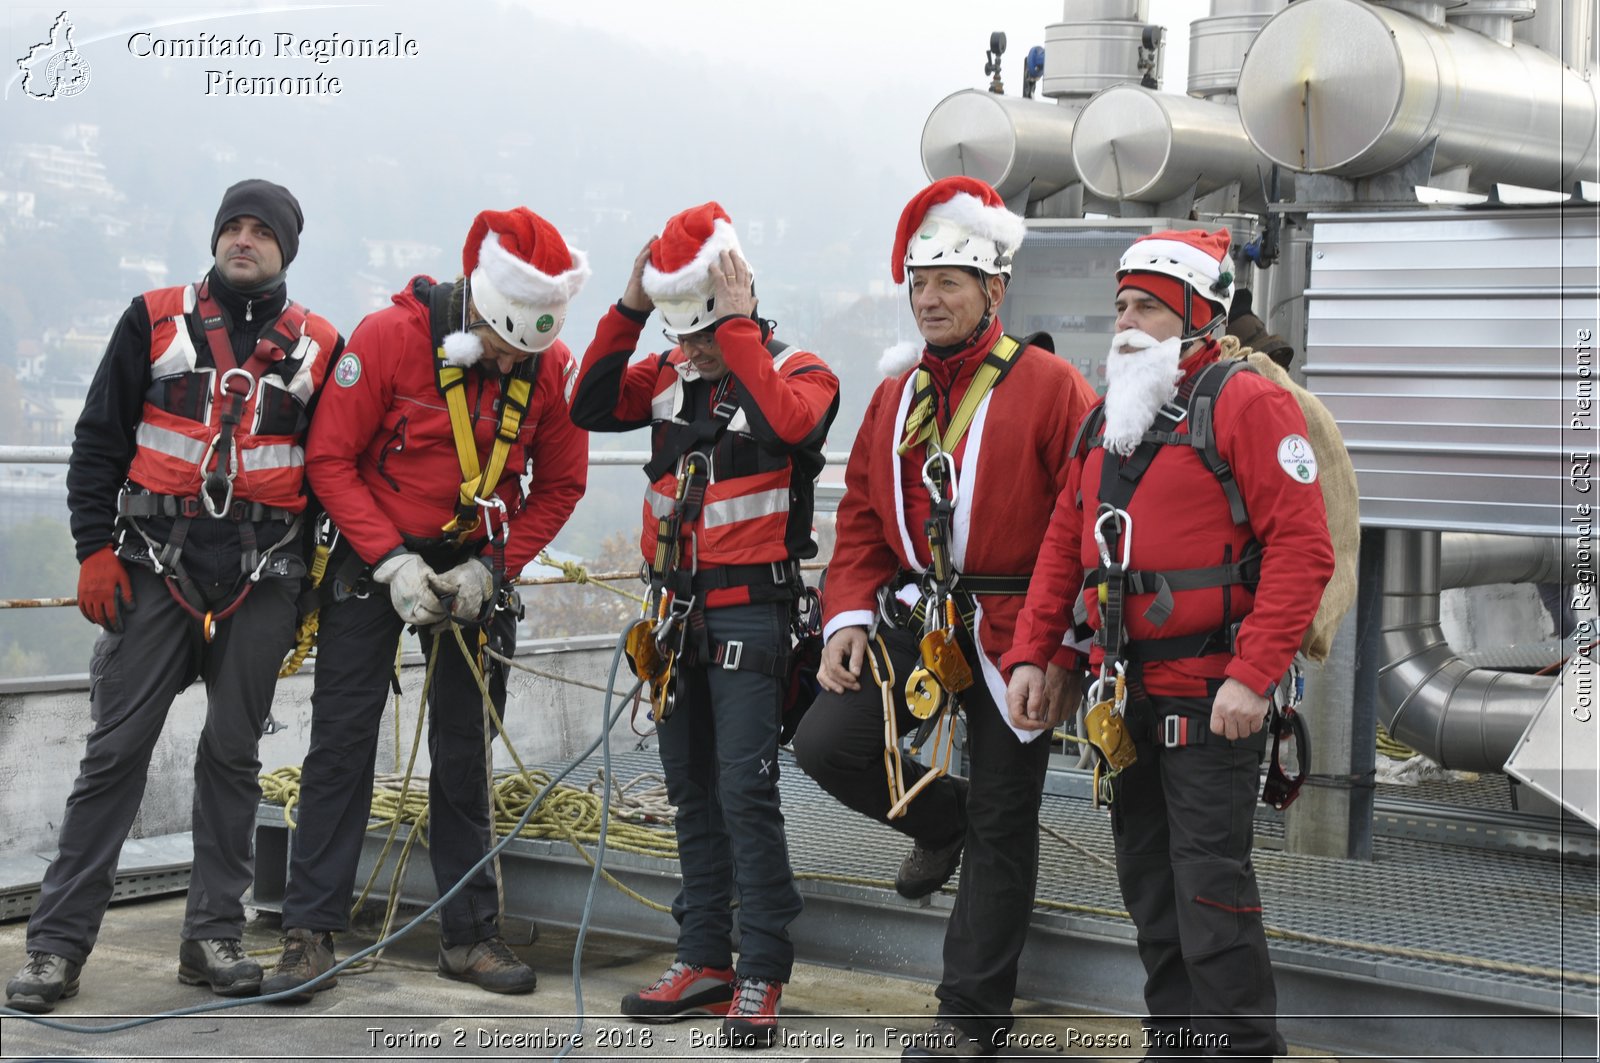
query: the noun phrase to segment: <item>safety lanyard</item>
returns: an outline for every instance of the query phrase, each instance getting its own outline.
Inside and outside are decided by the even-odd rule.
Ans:
[[[903,437],[896,454],[905,455],[918,443],[926,441],[930,447],[936,445],[946,453],[953,453],[973,420],[982,401],[1007,373],[1022,346],[1012,337],[1002,334],[974,375],[972,382],[943,433],[937,431],[931,373],[919,368],[914,379],[912,408],[908,413]]]
[[[435,358],[436,383],[447,407],[462,480],[457,497],[455,515],[441,530],[458,540],[476,531],[481,526],[480,507],[491,505],[490,495],[499,483],[507,462],[511,445],[516,441],[529,404],[538,355],[519,366],[501,388],[500,409],[494,440],[487,465],[481,468],[471,415],[468,411],[465,392],[466,367],[449,364],[442,344],[436,347]]]

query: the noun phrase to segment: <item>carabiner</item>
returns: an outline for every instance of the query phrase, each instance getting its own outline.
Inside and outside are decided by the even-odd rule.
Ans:
[[[224,372],[218,382],[219,395],[225,394],[239,397],[243,402],[248,402],[253,395],[257,385],[257,379],[246,369],[239,367],[235,367]],[[229,380],[237,375],[245,378],[246,386],[242,395],[230,389]]]
[[[953,456],[942,450],[937,450],[927,458],[922,467],[921,476],[925,487],[935,502],[945,501],[929,470],[936,463],[943,465],[946,473],[946,482],[949,488],[948,503],[953,506],[958,498],[957,481],[957,471]]]
[[[1130,513],[1105,504],[1097,516],[1093,532],[1103,568],[1110,568],[1113,563],[1110,556],[1110,550],[1103,532],[1103,526],[1107,520],[1117,520],[1120,526],[1119,531],[1122,556],[1120,564],[1123,570],[1127,570],[1131,562],[1132,520]]]
[[[503,545],[509,537],[509,523],[507,507],[503,499],[496,496],[485,498],[474,496],[473,501],[482,511],[481,521],[486,531],[486,535],[489,541],[498,545]],[[492,510],[498,510],[501,517],[500,523],[497,529],[492,516]]]
[[[222,518],[228,515],[234,497],[234,480],[237,473],[237,441],[229,440],[230,453],[227,457],[225,473],[207,469],[216,453],[220,433],[209,441],[200,464],[203,480],[199,494],[203,507],[212,518]],[[211,487],[219,477],[224,483],[226,488],[220,506],[213,498]],[[218,459],[218,465],[222,464],[224,460]]]

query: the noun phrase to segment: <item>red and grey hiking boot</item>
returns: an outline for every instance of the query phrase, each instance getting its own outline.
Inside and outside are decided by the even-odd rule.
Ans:
[[[659,979],[643,991],[625,996],[621,1004],[621,1012],[628,1017],[645,1022],[671,1021],[691,1015],[725,1015],[734,994],[734,971],[730,968],[714,968],[679,960],[674,962]]]
[[[783,983],[756,978],[740,978],[735,981],[733,999],[721,1028],[729,1047],[748,1049],[771,1047],[777,1039],[779,1006]]]

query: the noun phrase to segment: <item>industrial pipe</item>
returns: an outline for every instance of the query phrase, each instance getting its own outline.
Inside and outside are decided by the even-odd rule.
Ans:
[[[976,176],[992,185],[1007,200],[1026,190],[1028,202],[1038,201],[1077,181],[1071,153],[1075,118],[1082,105],[1056,104],[965,89],[948,96],[935,107],[925,122],[921,142],[922,163],[930,181],[954,175]]]
[[[1499,772],[1555,682],[1556,676],[1532,676],[1468,666],[1449,647],[1440,625],[1440,532],[1387,530],[1385,540],[1381,617],[1382,663],[1379,668],[1379,715],[1393,736],[1450,769]]]
[[[1440,571],[1440,587],[1446,589],[1494,584],[1541,583],[1558,583],[1576,571],[1580,563],[1579,552],[1582,541],[1577,538],[1540,537],[1485,534],[1481,533],[1444,533],[1441,550]]]
[[[1271,19],[1256,37],[1241,69],[1238,94],[1245,133],[1264,155],[1290,169],[1356,179],[1391,172],[1434,146],[1433,173],[1467,166],[1469,188],[1486,192],[1499,182],[1568,192],[1575,181],[1600,179],[1600,157],[1597,153],[1595,86],[1545,52],[1520,43],[1507,47],[1474,32],[1427,23],[1397,11],[1352,0],[1297,0]]]
[[[1084,107],[1075,124],[1072,151],[1073,162],[1086,188],[1105,200],[1159,203],[1180,196],[1192,187],[1197,197],[1239,181],[1245,208],[1266,209],[1262,193],[1263,177],[1272,167],[1245,135],[1237,110],[1226,104],[1149,90],[1133,85],[1116,85],[1097,93]]]

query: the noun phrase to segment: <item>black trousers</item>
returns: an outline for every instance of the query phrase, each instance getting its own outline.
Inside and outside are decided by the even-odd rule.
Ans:
[[[675,807],[681,883],[672,912],[680,927],[676,958],[715,967],[731,966],[734,892],[738,890],[740,935],[738,973],[742,977],[789,982],[795,950],[786,928],[803,909],[789,860],[779,791],[778,736],[784,691],[782,680],[751,670],[730,670],[711,664],[688,666],[676,710],[657,726],[657,739],[669,798]],[[703,614],[711,638],[774,654],[787,647],[789,602],[781,601],[710,609]]]
[[[328,604],[321,612],[312,704],[312,735],[303,767],[283,926],[318,931],[347,929],[362,840],[368,824],[380,724],[390,692],[397,643],[404,624],[392,608],[386,588],[376,586],[368,596]],[[485,758],[485,724],[481,693],[453,635],[447,630],[438,647],[428,699],[429,805],[427,829],[428,851],[439,893],[449,890],[492,844]],[[441,938],[447,948],[468,944],[497,935],[499,913],[495,880],[489,865],[473,874],[465,887],[440,910]],[[491,661],[484,673],[497,714],[505,711],[506,669]],[[508,648],[514,640],[515,616],[503,611],[490,620]],[[480,627],[461,625],[468,647],[477,650]],[[432,653],[433,634],[421,634],[423,652]]]
[[[1251,858],[1253,825],[1265,731],[1235,743],[1208,733],[1211,699],[1157,697],[1129,709],[1129,725],[1136,738],[1137,761],[1113,780],[1112,816],[1118,876],[1123,897],[1137,928],[1139,952],[1147,973],[1145,989],[1147,1039],[1160,1042],[1147,1058],[1192,1058],[1211,1055],[1267,1059],[1287,1051],[1276,1026],[1276,994],[1263,926],[1261,902]],[[1167,750],[1154,741],[1156,720],[1175,714],[1190,716],[1190,730],[1205,730],[1205,743]]]
[[[253,823],[260,801],[258,742],[271,706],[278,670],[295,636],[297,581],[264,577],[233,615],[219,622],[213,642],[202,645],[201,624],[173,600],[162,578],[140,564],[126,565],[137,606],[125,612],[123,633],[101,632],[91,661],[90,728],[78,776],[63,814],[58,855],[48,867],[28,929],[27,949],[53,953],[82,964],[93,949],[114,888],[118,857],[138,813],[154,752],[173,700],[192,676],[197,650],[206,691],[206,717],[194,755],[193,863],[182,935],[183,939],[241,938],[245,915],[242,898],[253,876]]]
[[[943,977],[937,989],[939,1013],[984,1042],[1011,1028],[1018,962],[1033,909],[1039,854],[1038,813],[1049,752],[1047,738],[1023,743],[1005,722],[981,678],[961,698],[967,725],[970,791],[963,809],[957,786],[948,777],[937,780],[912,801],[903,817],[887,820],[890,799],[883,762],[884,730],[882,694],[864,665],[861,690],[840,695],[821,692],[799,727],[792,746],[802,769],[842,803],[932,848],[949,843],[964,829],[966,838],[957,894],[945,936]],[[909,632],[883,631],[895,673],[899,733],[907,735],[918,722],[903,706],[904,681],[918,661],[916,641]],[[928,769],[906,758],[905,781],[908,789]]]

